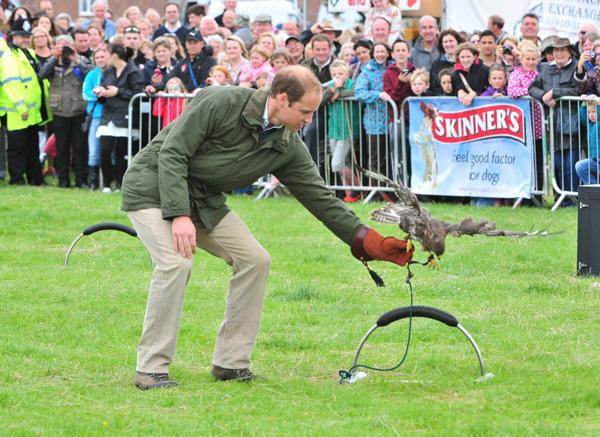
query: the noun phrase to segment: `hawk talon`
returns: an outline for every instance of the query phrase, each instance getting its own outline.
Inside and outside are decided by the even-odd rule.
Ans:
[[[441,267],[441,265],[439,263],[437,258],[432,257],[428,262],[427,265],[430,268],[435,270],[439,270]]]
[[[406,242],[406,252],[410,252],[413,246],[412,240],[411,239],[407,239]]]

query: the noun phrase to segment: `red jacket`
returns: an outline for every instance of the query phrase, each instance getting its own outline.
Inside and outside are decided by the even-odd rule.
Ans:
[[[383,82],[384,84],[383,91],[389,94],[396,104],[398,111],[398,117],[400,117],[401,110],[403,101],[408,97],[413,96],[412,90],[409,82],[401,82],[398,78],[401,73],[401,69],[395,64],[391,64],[386,69],[383,76]],[[408,63],[408,69],[411,73],[415,68],[412,64]],[[392,116],[391,112],[389,116]],[[406,108],[407,113],[408,108]]]
[[[153,110],[152,114],[157,117],[162,117],[162,128],[165,127],[179,116],[185,107],[186,103],[186,98],[182,97],[158,97],[153,104]]]

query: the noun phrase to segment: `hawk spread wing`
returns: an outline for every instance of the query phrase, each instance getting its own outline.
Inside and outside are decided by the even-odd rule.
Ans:
[[[545,236],[549,233],[545,231],[522,232],[496,229],[495,223],[485,219],[477,220],[467,217],[460,222],[456,224],[433,218],[427,209],[421,206],[416,196],[400,182],[396,182],[380,174],[362,169],[364,175],[384,183],[393,188],[395,193],[402,203],[390,203],[371,212],[371,218],[378,222],[392,224],[396,224],[407,234],[407,238],[420,242],[424,250],[439,257],[445,252],[445,240],[447,235],[459,237],[463,235],[475,235],[480,234],[494,237],[499,236],[514,237]]]

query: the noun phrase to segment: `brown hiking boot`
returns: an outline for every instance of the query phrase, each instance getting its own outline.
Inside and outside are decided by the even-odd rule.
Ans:
[[[150,373],[136,372],[136,376],[134,385],[141,390],[145,390],[157,388],[165,388],[174,387],[178,386],[177,382],[169,378],[168,373]]]
[[[213,365],[211,374],[215,378],[219,380],[224,381],[234,380],[246,382],[256,379],[256,377],[248,368],[242,369],[228,369]]]

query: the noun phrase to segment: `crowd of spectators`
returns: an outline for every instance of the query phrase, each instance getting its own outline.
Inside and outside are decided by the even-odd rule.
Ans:
[[[68,14],[56,12],[51,0],[41,0],[37,12],[20,6],[3,12],[0,66],[7,166],[0,152],[0,179],[7,167],[10,184],[42,185],[45,176],[56,175],[59,187],[88,187],[109,192],[119,189],[126,163],[127,141],[127,108],[131,97],[140,91],[156,96],[151,113],[162,120],[155,128],[165,127],[185,108],[184,95],[194,95],[207,86],[238,86],[260,88],[268,86],[276,71],[290,64],[305,64],[324,83],[325,98],[311,125],[304,127],[303,136],[316,163],[323,162],[323,141],[328,140],[334,169],[347,186],[353,177],[349,162],[354,154],[351,127],[361,122],[367,147],[363,153],[371,168],[390,174],[389,124],[392,115],[386,102],[393,101],[399,109],[408,96],[455,96],[466,107],[478,96],[519,98],[527,95],[542,102],[544,110],[555,106],[559,97],[586,95],[585,110],[572,105],[561,107],[557,114],[558,149],[554,153],[555,172],[564,189],[575,190],[580,178],[586,182],[598,180],[597,150],[595,96],[600,95],[600,38],[593,23],[583,23],[577,42],[556,36],[539,39],[539,18],[531,12],[522,17],[519,36],[506,34],[502,16],[489,17],[485,30],[469,33],[452,29],[440,29],[432,16],[421,16],[415,41],[403,39],[403,17],[394,0],[373,0],[364,22],[348,29],[337,29],[330,21],[318,22],[303,30],[297,22],[274,23],[268,14],[257,15],[252,22],[236,12],[237,0],[225,0],[223,12],[215,18],[206,15],[204,5],[192,5],[183,13],[177,2],[166,3],[162,12],[131,6],[120,17],[114,16],[105,0],[97,0],[92,4],[93,17],[73,20]],[[537,159],[541,159],[542,111],[535,105],[533,115]],[[589,156],[580,156],[575,134],[582,125],[586,127]],[[353,96],[365,106],[360,114],[343,106],[337,98]],[[357,192],[345,191],[345,201],[358,201]]]

